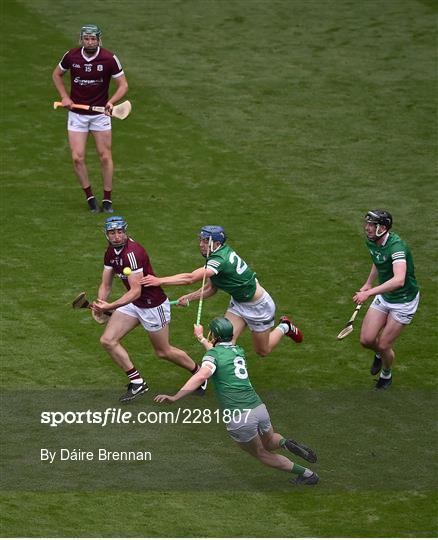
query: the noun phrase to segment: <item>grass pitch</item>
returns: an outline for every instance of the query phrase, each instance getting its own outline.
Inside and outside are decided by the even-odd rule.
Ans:
[[[76,2],[74,11],[66,0],[3,0],[1,209],[4,244],[2,263],[2,470],[3,536],[258,536],[262,537],[349,536],[436,537],[436,388],[437,260],[436,212],[436,111],[435,4],[427,1],[380,2],[271,0]],[[44,428],[39,422],[40,411],[115,407],[125,379],[99,346],[100,329],[86,313],[71,311],[70,301],[81,289],[94,296],[99,281],[105,242],[101,229],[103,216],[90,216],[72,171],[65,131],[65,112],[50,109],[57,96],[49,76],[64,52],[75,44],[80,26],[94,21],[104,29],[104,46],[118,53],[129,82],[133,113],[125,122],[114,122],[115,209],[127,219],[132,236],[146,246],[158,275],[190,270],[202,264],[196,245],[196,231],[205,223],[221,223],[229,232],[230,244],[247,260],[276,301],[279,314],[288,312],[304,331],[305,341],[299,347],[285,341],[265,360],[253,355],[248,334],[240,342],[248,351],[251,381],[266,401],[276,429],[311,444],[317,451],[321,484],[314,489],[293,490],[282,473],[264,468],[234,447],[221,426],[152,426],[100,431],[95,427]],[[351,295],[365,281],[371,264],[362,239],[361,217],[371,207],[386,207],[394,214],[394,229],[412,246],[422,302],[413,324],[399,339],[393,386],[385,395],[371,393],[370,355],[358,346],[358,329],[342,343],[335,337],[352,312]],[[149,464],[61,464],[50,466],[39,461],[40,448],[49,446],[95,447],[103,442],[112,447],[137,444],[153,450],[155,458]],[[153,357],[145,335],[139,329],[125,340],[134,362],[146,374],[152,393],[176,390],[186,377],[182,371]],[[191,337],[197,306],[173,311],[172,340],[199,359],[201,350]],[[225,310],[228,298],[220,294],[204,303],[204,322]],[[102,193],[97,160],[90,140],[88,161],[96,195]],[[181,406],[216,408],[212,395],[203,400],[181,402]],[[155,410],[149,394],[131,410]],[[168,288],[170,298],[185,289]]]

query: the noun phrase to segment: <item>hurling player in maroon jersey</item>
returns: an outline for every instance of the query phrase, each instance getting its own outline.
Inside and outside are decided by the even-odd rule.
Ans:
[[[80,35],[80,47],[74,48],[66,52],[52,74],[54,84],[60,95],[64,107],[70,108],[73,103],[100,106],[104,106],[106,110],[105,114],[77,109],[70,109],[68,116],[68,136],[75,173],[84,191],[91,212],[96,213],[100,211],[92,190],[85,161],[86,147],[89,131],[93,134],[97,151],[100,159],[103,184],[102,211],[112,213],[112,190],[113,174],[111,116],[112,106],[127,93],[128,84],[121,65],[116,55],[101,47],[101,29],[94,25],[88,25],[81,28]],[[70,70],[71,85],[70,96],[64,86],[63,75]],[[109,98],[109,88],[112,79],[116,86],[114,94]]]
[[[122,217],[116,216],[105,219],[104,229],[109,244],[104,257],[104,268],[101,283],[98,292],[98,299],[92,303],[92,309],[98,312],[115,310],[108,322],[105,330],[100,340],[102,345],[115,362],[125,371],[130,381],[126,393],[119,398],[123,402],[130,401],[148,390],[148,385],[133,365],[125,348],[121,345],[120,340],[140,323],[147,333],[157,356],[172,361],[194,374],[200,368],[184,351],[169,344],[170,303],[161,287],[143,287],[139,280],[144,276],[154,274],[147,252],[141,245],[126,235],[127,223]],[[111,291],[112,280],[115,274],[121,279],[127,291],[119,298],[111,302],[107,301]],[[128,276],[122,271],[127,268],[131,270]],[[197,394],[201,394],[205,388],[200,388]]]

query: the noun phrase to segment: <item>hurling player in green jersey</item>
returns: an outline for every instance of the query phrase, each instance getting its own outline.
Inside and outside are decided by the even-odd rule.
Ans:
[[[231,296],[225,316],[232,322],[234,329],[235,342],[247,325],[251,331],[255,353],[261,356],[267,356],[285,335],[297,343],[303,341],[303,334],[292,322],[287,316],[282,316],[275,328],[275,304],[271,296],[260,284],[256,278],[256,274],[248,265],[231,247],[226,244],[226,234],[222,226],[206,225],[199,232],[199,248],[202,256],[206,258],[205,265],[189,273],[183,273],[166,277],[146,276],[139,283],[148,286],[185,285],[202,282],[205,274],[207,279],[204,287],[179,298],[179,304],[184,305],[189,301],[197,300],[210,297],[216,293],[218,289],[223,290]]]
[[[298,475],[290,481],[296,484],[313,485],[319,481],[318,475],[311,470],[295,463],[286,457],[275,452],[281,449],[287,450],[311,463],[315,463],[317,459],[316,454],[308,447],[291,439],[285,439],[281,434],[274,432],[266,406],[255,391],[249,379],[244,350],[233,342],[233,325],[227,318],[217,317],[209,325],[210,331],[208,339],[204,337],[202,325],[194,325],[194,335],[206,350],[202,360],[201,369],[187,381],[175,395],[158,395],[153,399],[159,403],[172,403],[190,394],[211,377],[217,395],[223,420],[231,438],[244,450],[267,466]]]
[[[366,214],[364,227],[366,235],[366,243],[371,255],[372,261],[371,270],[367,280],[352,299],[358,304],[362,304],[370,297],[374,295],[374,299],[367,312],[362,325],[360,341],[363,346],[375,351],[374,360],[370,370],[372,375],[377,375],[381,371],[380,376],[375,386],[375,390],[388,389],[392,382],[392,367],[395,355],[392,347],[404,327],[411,323],[419,304],[419,287],[416,281],[412,254],[406,243],[396,234],[390,231],[393,222],[391,214],[384,210],[372,210]],[[373,287],[373,282],[377,277],[379,284]]]

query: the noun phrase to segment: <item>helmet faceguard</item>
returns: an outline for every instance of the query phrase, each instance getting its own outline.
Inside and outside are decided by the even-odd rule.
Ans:
[[[126,230],[128,226],[127,222],[125,221],[123,217],[119,216],[113,216],[106,219],[104,225],[104,232],[107,239],[111,246],[116,247],[122,247],[126,243],[126,239],[122,242],[116,244],[110,240],[109,235],[108,236],[109,231],[118,230],[122,230],[126,235]]]
[[[371,223],[376,225],[376,237],[374,241],[380,238],[390,230],[392,226],[393,220],[391,215],[388,211],[382,210],[374,210],[366,212],[368,213],[365,216],[365,223]],[[382,226],[386,228],[383,231],[381,228]]]
[[[96,37],[99,47],[101,44],[101,40],[102,32],[100,28],[96,25],[90,24],[91,25],[86,25],[81,28],[80,33],[80,44],[83,45],[83,38],[86,36],[92,36]]]
[[[216,243],[214,242],[219,242],[221,247],[225,243],[227,238],[226,233],[223,227],[219,226],[211,225],[207,225],[202,227],[199,233],[199,239],[208,239],[211,244]]]
[[[219,342],[228,342],[232,340],[234,331],[232,323],[228,319],[224,317],[217,317],[210,322],[209,327],[210,331],[207,339],[215,344]]]

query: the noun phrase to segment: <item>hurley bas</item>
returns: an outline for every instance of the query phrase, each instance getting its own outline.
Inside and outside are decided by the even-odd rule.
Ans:
[[[62,448],[58,450],[52,451],[49,449],[41,448],[40,453],[40,460],[49,462],[51,465],[55,460],[62,461],[146,461],[152,461],[152,453],[149,451],[111,451],[104,448],[100,448],[96,451]]]

